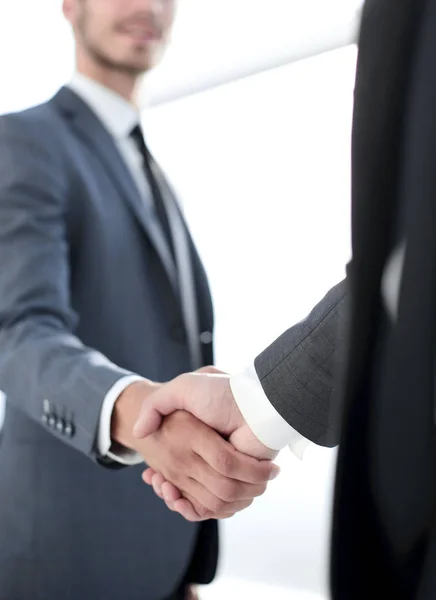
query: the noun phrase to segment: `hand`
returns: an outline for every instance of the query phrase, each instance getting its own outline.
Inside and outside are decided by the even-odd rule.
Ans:
[[[259,442],[243,419],[231,393],[228,377],[222,376],[212,381],[206,375],[202,375],[197,374],[185,375],[172,382],[173,390],[168,391],[168,383],[162,391],[161,399],[155,394],[144,403],[140,418],[135,428],[136,435],[146,435],[162,422],[162,416],[170,413],[178,407],[183,407],[208,424],[229,437],[230,441],[235,448],[247,454],[261,458],[273,458],[278,454]],[[155,492],[159,497],[163,498],[170,509],[178,512],[188,520],[194,520],[196,510],[189,498],[160,472],[150,468],[143,473],[143,478],[146,483],[153,486]],[[200,370],[204,373],[217,373],[217,369],[210,367]],[[150,421],[151,427],[147,426]]]
[[[185,410],[226,437],[236,449],[248,455],[261,459],[274,459],[278,452],[268,448],[259,441],[244,420],[231,392],[229,376],[220,374],[201,373],[197,372],[183,375],[153,391],[142,405],[142,409],[133,431],[133,435],[139,439],[144,438],[158,430],[164,417],[171,414],[177,410]]]
[[[268,481],[278,473],[278,469],[268,461],[259,461],[239,453],[217,433],[188,413],[179,411],[167,418],[159,430],[143,440],[136,440],[124,432],[127,424],[136,418],[142,399],[160,386],[152,386],[139,382],[132,385],[121,395],[115,406],[112,434],[120,443],[139,452],[154,472],[159,472],[163,478],[173,483],[190,504],[190,511],[186,518],[197,521],[209,518],[227,518],[250,505],[255,497],[261,495],[265,490]]]
[[[189,586],[187,590],[186,600],[199,600],[199,597],[197,592],[194,586]]]

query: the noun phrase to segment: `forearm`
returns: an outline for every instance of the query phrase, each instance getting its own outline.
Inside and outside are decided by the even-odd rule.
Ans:
[[[51,138],[40,138],[38,130],[31,131],[29,123],[18,116],[0,117],[0,148],[2,159],[0,166],[0,253],[2,264],[0,271],[0,388],[7,394],[8,400],[56,436],[88,455],[97,457],[98,431],[102,405],[108,393],[117,381],[130,373],[114,364],[98,352],[84,346],[74,334],[78,318],[73,309],[70,286],[72,279],[70,237],[72,218],[69,180],[61,163],[63,154],[52,143]],[[63,421],[68,422],[66,436]]]
[[[266,396],[275,409],[293,428],[310,441],[323,446],[333,446],[338,443],[339,435],[338,410],[339,397],[338,390],[338,379],[343,367],[347,325],[347,281],[345,280],[329,291],[323,299],[311,312],[306,319],[288,330],[258,357],[255,362],[256,371]]]
[[[6,393],[8,400],[53,434],[82,452],[94,457],[96,453],[95,443],[102,403],[108,391],[118,379],[131,373],[116,366],[99,353],[86,347],[53,317],[39,317],[22,319],[9,326],[3,326],[0,331],[0,388]],[[66,436],[54,429],[43,418],[48,405],[52,413],[72,423],[74,431],[72,436]]]

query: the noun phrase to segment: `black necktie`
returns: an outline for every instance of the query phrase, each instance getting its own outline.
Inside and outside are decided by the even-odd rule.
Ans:
[[[174,200],[169,197],[167,207],[165,206],[161,191],[152,168],[153,160],[145,143],[140,126],[136,126],[131,133],[143,157],[145,172],[151,188],[155,204],[156,213],[162,226],[163,231],[167,238],[177,271],[177,277],[184,323],[187,334],[187,339],[192,369],[196,369],[203,365],[202,358],[199,329],[197,300],[195,282],[194,268],[192,262],[191,249],[188,232]]]
[[[152,157],[146,145],[142,131],[139,125],[135,126],[130,135],[135,142],[143,158],[145,173],[151,189],[157,216],[161,225],[171,251],[173,258],[175,258],[174,248],[170,225],[167,213],[159,186],[157,182],[151,166]]]

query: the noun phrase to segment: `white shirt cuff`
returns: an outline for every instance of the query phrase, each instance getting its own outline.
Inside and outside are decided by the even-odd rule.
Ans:
[[[102,405],[100,416],[97,438],[97,449],[101,457],[109,458],[116,462],[126,465],[131,466],[144,462],[140,454],[127,448],[119,450],[115,453],[111,450],[112,445],[111,432],[111,419],[115,403],[123,391],[130,385],[138,381],[143,381],[142,377],[129,375],[119,379],[110,389],[106,395]]]
[[[243,372],[230,378],[230,385],[236,402],[246,422],[256,437],[268,448],[279,451],[288,445],[295,456],[302,459],[305,449],[312,443],[303,436],[284,420],[267,398],[253,364]]]

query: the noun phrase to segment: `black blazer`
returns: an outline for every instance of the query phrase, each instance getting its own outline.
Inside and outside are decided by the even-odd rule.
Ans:
[[[347,373],[344,392],[344,408],[336,483],[332,553],[332,587],[334,600],[380,598],[429,600],[436,597],[435,509],[436,505],[436,465],[434,415],[434,379],[436,295],[436,1],[430,0],[367,0],[363,14],[356,82],[353,139],[352,235],[353,239],[353,259],[349,277],[351,307]],[[386,317],[380,297],[381,278],[388,257],[399,241],[406,241],[406,256],[402,274],[398,316],[395,322]]]
[[[436,460],[435,431],[436,248],[436,0],[367,0],[363,12],[356,81],[352,152],[352,231],[353,257],[346,280],[333,288],[304,321],[289,329],[256,359],[256,369],[270,402],[289,423],[311,441],[325,446],[340,444],[336,481],[332,546],[331,582],[334,600],[365,600],[372,598],[429,600],[436,598]],[[400,243],[407,244],[402,274],[397,318],[387,316],[381,296],[382,277],[389,257]]]

